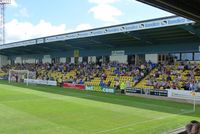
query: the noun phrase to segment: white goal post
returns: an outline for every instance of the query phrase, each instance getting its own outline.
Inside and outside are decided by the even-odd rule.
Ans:
[[[9,76],[8,79],[10,84],[12,81],[19,82],[23,82],[24,84],[24,80],[27,79],[26,82],[27,87],[29,83],[28,84],[29,80],[28,82],[30,72],[28,71],[30,70],[9,70]]]

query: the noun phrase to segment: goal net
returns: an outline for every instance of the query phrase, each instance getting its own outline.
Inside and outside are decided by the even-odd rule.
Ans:
[[[28,86],[29,82],[29,79],[34,79],[35,75],[35,72],[31,72],[27,70],[9,70],[9,78],[8,76],[9,83],[13,82],[20,83],[26,83]]]

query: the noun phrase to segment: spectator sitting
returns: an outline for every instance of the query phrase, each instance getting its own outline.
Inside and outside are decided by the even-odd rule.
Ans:
[[[172,80],[170,76],[171,75],[168,75],[166,80],[169,81],[171,81]]]
[[[82,79],[81,79],[78,84],[82,84],[83,86],[84,82]]]
[[[71,75],[70,77],[67,81],[67,82],[72,83],[73,81],[73,77]]]
[[[99,86],[101,87],[105,87],[106,85],[103,80],[101,80]]]
[[[127,80],[126,83],[126,88],[131,88],[131,84],[129,80]]]
[[[135,75],[137,76],[133,77],[133,81],[136,83],[139,81],[140,77],[139,75]]]
[[[119,90],[120,89],[120,85],[119,80],[116,80],[114,87],[117,89],[115,90]]]
[[[108,80],[107,87],[110,87],[111,85],[111,81],[109,81]]]

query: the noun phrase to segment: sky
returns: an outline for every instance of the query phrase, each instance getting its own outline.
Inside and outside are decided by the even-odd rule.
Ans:
[[[11,4],[6,6],[5,16],[6,20],[6,43],[12,42],[53,35],[66,33],[75,31],[79,31],[88,29],[114,25],[143,20],[168,16],[172,16],[173,14],[164,11],[136,1],[137,0],[59,0],[55,1],[51,0],[12,0]]]

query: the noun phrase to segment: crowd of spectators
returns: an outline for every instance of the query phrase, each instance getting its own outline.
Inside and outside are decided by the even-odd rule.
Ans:
[[[28,70],[36,73],[35,79],[48,80],[55,80],[60,82],[64,81],[72,83],[81,84],[92,81],[95,78],[99,78],[100,80],[99,86],[110,86],[113,81],[108,81],[106,84],[105,81],[108,76],[115,76],[115,87],[120,88],[121,83],[125,83],[125,85],[129,85],[131,88],[130,82],[133,82],[137,84],[140,80],[146,76],[146,86],[152,86],[156,89],[177,89],[192,90],[197,89],[200,85],[198,85],[200,76],[200,68],[199,64],[195,63],[191,64],[192,63],[183,62],[172,64],[154,64],[150,62],[146,62],[142,64],[136,65],[130,64],[122,64],[115,62],[98,64],[92,63],[84,63],[86,62],[78,64],[69,64],[65,63],[55,64],[46,63],[34,64],[28,63],[24,64],[20,64],[8,65],[1,67],[0,71],[6,74],[3,78],[7,78],[9,69],[20,70]],[[130,81],[120,81],[120,77],[123,76],[131,77],[133,79]],[[54,77],[48,74],[51,73],[60,73],[62,77]],[[74,71],[73,75],[67,77],[63,77],[70,72]],[[148,73],[154,68],[156,68],[155,71],[151,71],[154,73]]]
[[[198,77],[200,76],[200,69],[198,64],[196,63],[190,64],[192,63],[183,62],[179,62],[181,63],[171,64],[158,64],[156,71],[152,74],[151,74],[146,78],[146,82],[147,86],[153,86],[155,90],[156,89],[177,89],[192,90],[197,89],[199,81]]]
[[[108,63],[97,64],[93,63],[87,63],[83,62],[85,63],[75,64],[69,64],[65,63],[55,64],[46,63],[42,64],[32,64],[28,63],[22,64],[7,65],[2,67],[1,70],[7,74],[8,76],[8,72],[10,69],[19,70],[28,70],[32,72],[36,72],[36,79],[49,80],[58,80],[70,82],[72,83],[83,84],[88,81],[90,81],[94,79],[95,78],[99,78],[103,81],[106,80],[108,75],[115,76],[116,76],[115,81],[119,81],[120,76],[127,76],[132,77],[132,81],[136,83],[140,81],[144,76],[148,74],[151,69],[155,67],[155,64],[154,64],[150,62],[142,64],[136,65],[121,64],[116,62]],[[64,77],[68,72],[73,71],[76,73],[74,75],[67,78],[63,77],[57,78],[58,77],[54,77],[48,76],[49,72],[54,72],[61,73]],[[109,83],[105,83],[103,84],[109,85]],[[107,73],[108,71],[112,73],[108,74]],[[102,86],[102,83],[98,83],[101,84]]]

